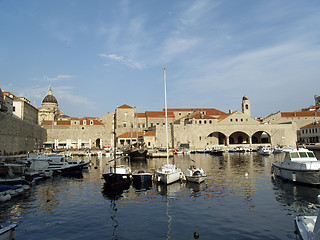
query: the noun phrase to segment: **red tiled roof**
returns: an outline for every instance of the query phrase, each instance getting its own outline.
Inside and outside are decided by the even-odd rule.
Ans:
[[[122,133],[119,137],[118,135],[118,138],[129,138],[133,137],[131,138],[135,138],[137,137],[137,133],[138,133],[138,137],[142,136],[144,134],[141,132],[127,132],[123,134]]]
[[[312,111],[307,111],[305,112],[281,112],[281,117],[305,117],[320,116],[320,112]]]
[[[302,128],[306,128],[311,127],[320,126],[320,121],[315,121],[317,122],[313,122],[302,127],[301,126],[301,130]]]
[[[165,118],[165,112],[163,111],[146,111],[145,114],[148,117],[152,117],[150,118],[154,117],[157,118],[155,117],[160,118]],[[173,118],[175,117],[173,112],[172,111],[168,111],[167,114],[168,117]]]
[[[145,118],[146,116],[146,114],[144,113],[136,113],[136,117],[141,118]]]
[[[58,120],[60,121],[56,121],[57,125],[71,125],[71,121],[69,120]]]
[[[214,108],[169,108],[168,111],[179,112],[189,112],[204,111],[208,114],[215,115],[225,114],[225,113],[221,111]],[[163,110],[164,112],[164,109]]]
[[[146,131],[144,135],[145,136],[155,136],[155,135],[154,131],[153,131],[149,130],[151,131]]]
[[[126,104],[124,104],[119,107],[116,108],[132,108],[132,107]]]
[[[205,114],[207,115],[198,113],[193,115],[192,115],[187,118],[192,119],[214,119],[216,118],[207,114]]]

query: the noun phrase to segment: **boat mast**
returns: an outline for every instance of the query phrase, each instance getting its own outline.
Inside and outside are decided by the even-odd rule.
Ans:
[[[117,152],[116,147],[117,146],[116,139],[116,114],[117,110],[116,109],[114,116],[114,174],[116,174],[116,150]]]
[[[165,97],[165,118],[166,134],[166,142],[167,158],[167,164],[169,164],[169,154],[168,133],[167,117],[167,103],[166,88],[166,70],[164,67],[164,81]]]

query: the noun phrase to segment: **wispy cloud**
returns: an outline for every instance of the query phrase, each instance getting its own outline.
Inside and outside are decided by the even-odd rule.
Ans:
[[[46,75],[44,75],[42,79],[47,81],[52,82],[61,80],[65,80],[74,78],[76,76],[70,75],[58,75],[55,77],[49,77]]]
[[[143,69],[144,67],[144,65],[142,63],[135,61],[132,60],[124,57],[123,56],[119,56],[115,54],[98,54],[98,56],[106,58],[112,61],[118,62],[131,68],[138,69]]]

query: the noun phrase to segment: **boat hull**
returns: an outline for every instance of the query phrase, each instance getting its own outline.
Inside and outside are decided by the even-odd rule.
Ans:
[[[161,182],[165,184],[170,184],[180,180],[181,178],[181,174],[180,172],[168,173],[161,173],[157,172],[156,175],[157,181]]]
[[[196,183],[200,183],[204,181],[205,181],[206,177],[207,176],[186,176],[186,180],[192,182]]]
[[[152,179],[152,175],[151,173],[149,174],[134,174],[132,175],[133,179],[133,181],[140,182],[151,181]]]
[[[114,187],[129,184],[131,180],[131,174],[127,174],[111,173],[107,173],[102,175],[107,185],[111,187]]]
[[[147,152],[148,152],[147,150],[143,150],[139,149],[140,150],[134,150],[129,152],[130,160],[145,160],[147,156]]]
[[[17,226],[17,224],[12,224],[8,226],[0,229],[0,240],[8,240],[15,239],[16,237],[15,229]]]
[[[272,168],[271,173],[278,177],[294,182],[297,182],[307,184],[316,185],[320,185],[320,171],[319,169],[315,170],[292,170],[284,168],[279,167],[273,164]]]
[[[315,223],[317,219],[317,216],[297,216],[294,221],[295,229],[295,233],[298,234],[298,235],[301,240],[318,239],[320,238],[313,238],[315,237],[313,231]],[[312,226],[312,228],[308,228],[311,226]]]

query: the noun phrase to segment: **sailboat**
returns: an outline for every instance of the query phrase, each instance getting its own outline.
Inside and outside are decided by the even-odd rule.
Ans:
[[[166,71],[164,67],[164,79],[165,99],[165,112],[166,140],[166,145],[167,159],[167,163],[155,171],[155,174],[156,180],[165,184],[170,184],[177,181],[181,179],[182,173],[181,169],[177,168],[175,164],[169,164],[169,160],[168,133],[167,113],[167,105],[166,86]]]
[[[131,169],[130,166],[124,165],[117,165],[117,161],[116,154],[117,150],[116,145],[116,132],[114,132],[114,165],[109,167],[103,175],[103,177],[106,183],[107,187],[113,188],[119,186],[130,184],[132,177]],[[114,123],[116,127],[116,122],[115,120]],[[116,120],[116,116],[115,119]]]

